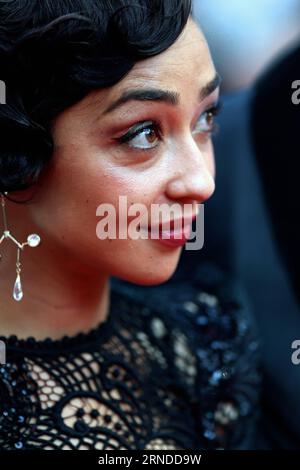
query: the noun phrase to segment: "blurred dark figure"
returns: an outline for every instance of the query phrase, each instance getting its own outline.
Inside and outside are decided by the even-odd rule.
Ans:
[[[298,79],[300,86],[300,46],[285,57],[261,78],[257,83],[251,111],[251,129],[254,152],[260,173],[265,196],[279,250],[286,262],[289,274],[299,300],[300,298],[299,274],[300,266],[300,250],[299,246],[300,210],[299,159],[300,155],[300,93],[294,93],[291,89],[293,83]],[[299,98],[296,100],[291,97],[297,94]]]
[[[261,417],[257,433],[257,447],[263,449],[300,449],[300,366],[292,363],[292,342],[300,337],[300,287],[299,283],[300,255],[299,243],[300,215],[300,105],[292,102],[292,83],[300,79],[300,46],[279,60],[259,79],[251,90],[240,92],[226,98],[220,121],[220,131],[215,141],[217,172],[217,188],[214,196],[205,206],[205,246],[200,252],[184,251],[177,276],[192,278],[195,267],[207,259],[214,261],[236,277],[246,288],[256,320],[262,343],[262,355],[264,383]]]

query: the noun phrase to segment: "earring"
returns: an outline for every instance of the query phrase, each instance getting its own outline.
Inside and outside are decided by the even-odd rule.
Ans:
[[[16,275],[16,278],[13,290],[13,297],[16,301],[20,301],[23,297],[23,293],[20,272],[21,274],[21,263],[20,259],[21,255],[21,250],[23,251],[24,247],[27,245],[31,247],[35,247],[39,245],[41,241],[40,235],[35,234],[31,234],[27,237],[27,241],[23,243],[18,242],[11,234],[8,228],[5,201],[5,196],[9,193],[5,192],[1,194],[1,203],[3,218],[4,230],[2,235],[0,239],[0,244],[6,239],[10,239],[17,247]]]

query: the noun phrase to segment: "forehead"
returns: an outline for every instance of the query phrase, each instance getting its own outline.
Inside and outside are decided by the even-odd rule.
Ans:
[[[163,85],[169,89],[176,88],[180,86],[186,87],[188,81],[191,86],[194,81],[197,88],[198,88],[210,81],[215,76],[215,69],[211,57],[208,46],[203,34],[197,25],[190,19],[187,25],[181,35],[176,42],[165,51],[160,54],[137,63],[124,79],[122,80],[112,88],[111,98],[130,87],[153,86]]]
[[[138,62],[122,80],[113,86],[108,88],[95,90],[91,92],[79,103],[75,107],[79,107],[79,114],[87,114],[91,119],[94,114],[98,115],[114,101],[118,99],[125,92],[130,89],[157,88],[172,91],[181,96],[183,102],[198,99],[199,91],[215,77],[216,71],[209,50],[207,43],[202,32],[196,24],[190,19],[182,33],[175,43],[165,51],[158,55]]]

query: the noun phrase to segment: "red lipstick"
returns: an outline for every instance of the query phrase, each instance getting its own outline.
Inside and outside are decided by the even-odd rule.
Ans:
[[[191,234],[191,228],[192,222],[196,219],[197,215],[195,215],[187,219],[173,220],[168,223],[160,223],[158,227],[154,227],[149,227],[148,230],[151,239],[153,239],[166,246],[176,248],[184,246]]]

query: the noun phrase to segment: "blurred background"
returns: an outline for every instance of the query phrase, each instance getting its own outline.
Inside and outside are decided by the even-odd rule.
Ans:
[[[190,279],[198,267],[202,267],[205,261],[212,261],[239,282],[245,294],[242,304],[252,312],[261,344],[261,356],[263,384],[255,449],[300,449],[300,365],[296,366],[291,361],[291,345],[300,335],[300,262],[299,239],[300,227],[299,162],[300,105],[295,106],[291,99],[291,83],[300,79],[300,0],[194,0],[194,17],[199,23],[209,44],[216,67],[222,78],[222,111],[218,119],[219,130],[214,137],[216,168],[216,192],[205,204],[205,246],[200,252],[184,251],[181,261],[182,274]],[[208,270],[205,275],[209,279]]]
[[[216,66],[223,79],[223,91],[229,91],[242,88],[252,83],[259,73],[280,53],[294,44],[300,37],[300,0],[194,0],[194,14],[208,40]]]

